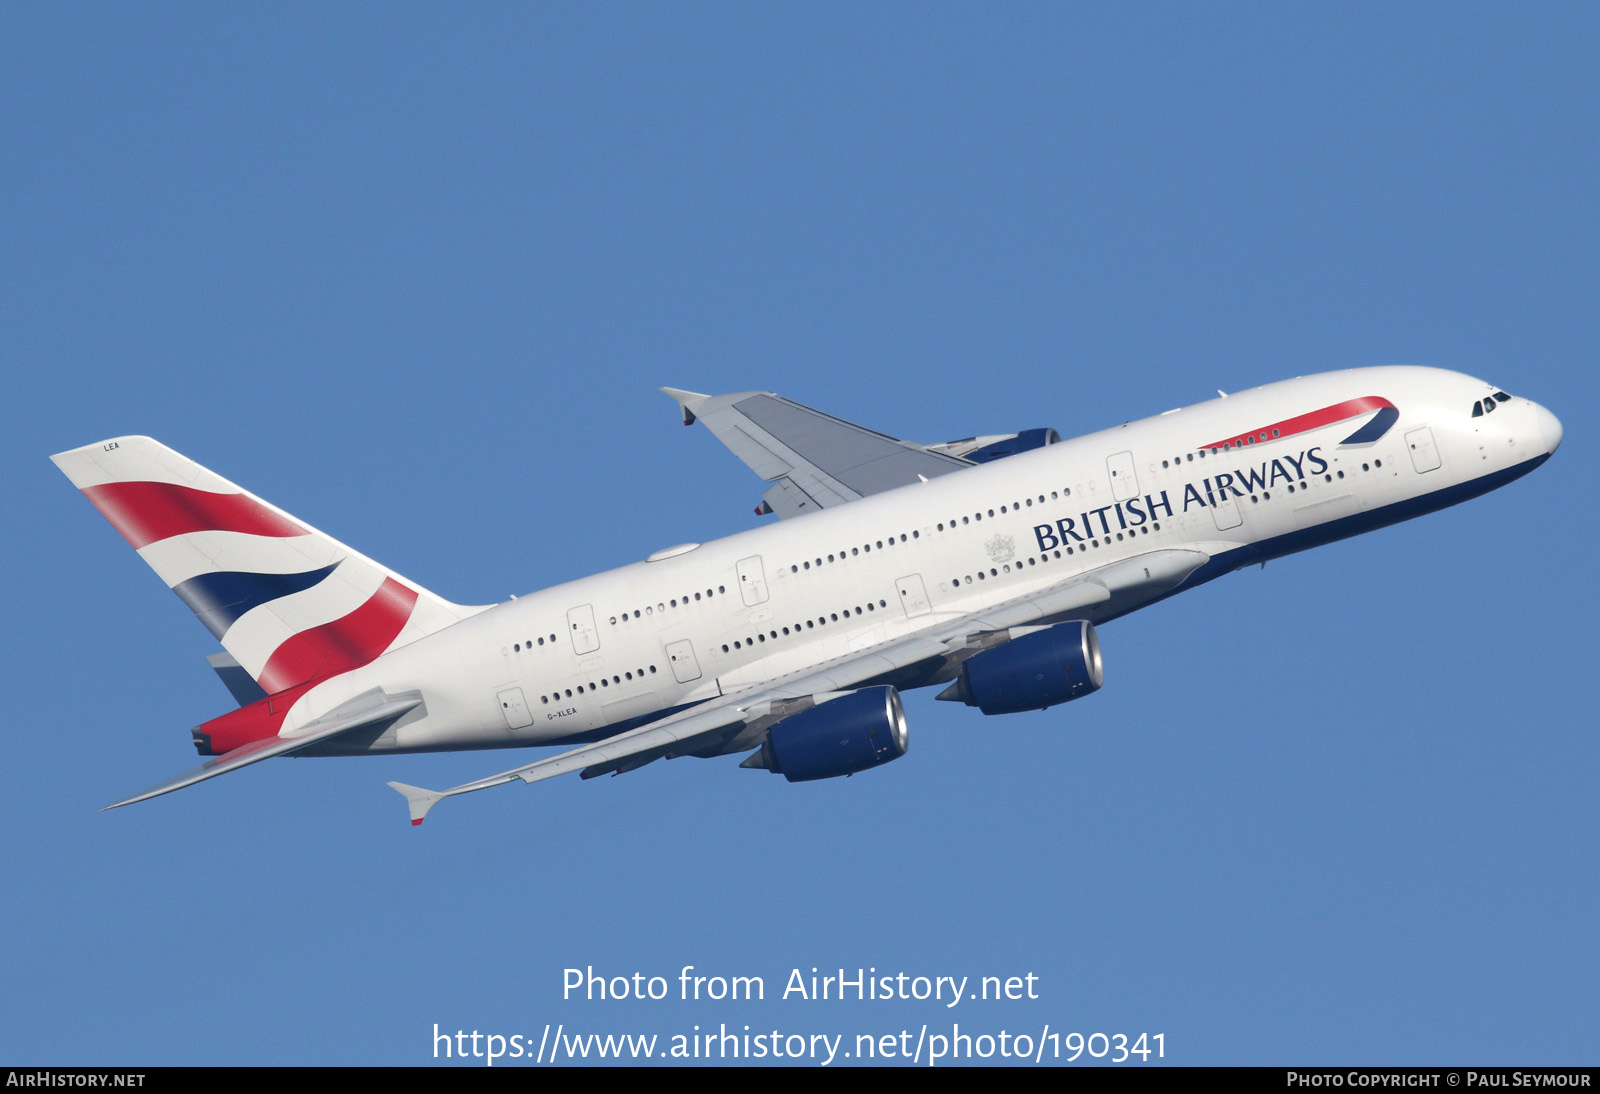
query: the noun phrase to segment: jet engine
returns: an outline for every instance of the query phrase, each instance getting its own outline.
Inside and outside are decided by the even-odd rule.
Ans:
[[[963,663],[958,679],[938,695],[937,699],[963,702],[989,715],[1046,709],[1099,690],[1103,682],[1103,667],[1097,633],[1088,621],[1073,621],[1024,635],[1003,645],[977,654]]]
[[[1052,428],[1037,428],[1021,431],[1013,436],[984,446],[966,454],[965,458],[974,463],[986,463],[1025,451],[1031,450],[1059,442],[1061,438],[1058,432]]]
[[[1054,428],[1034,428],[1015,433],[971,437],[956,441],[926,446],[929,450],[949,455],[975,463],[988,463],[1008,456],[1061,442],[1060,434]]]
[[[884,764],[905,755],[909,742],[907,723],[899,692],[891,685],[858,690],[822,703],[773,725],[759,752],[751,756],[741,766],[766,769],[785,776],[791,782],[808,781],[847,775]]]

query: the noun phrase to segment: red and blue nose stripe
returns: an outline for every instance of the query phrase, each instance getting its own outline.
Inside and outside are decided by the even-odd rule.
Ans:
[[[1287,419],[1272,423],[1200,446],[1204,448],[1232,448],[1284,438],[1318,429],[1368,414],[1374,414],[1369,420],[1339,443],[1343,445],[1368,444],[1382,437],[1398,419],[1398,409],[1384,397],[1366,396],[1349,400]]]

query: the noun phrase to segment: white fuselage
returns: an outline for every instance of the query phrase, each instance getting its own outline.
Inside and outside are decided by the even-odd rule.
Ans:
[[[1417,367],[1383,367],[1322,374],[1277,383],[1080,437],[544,590],[504,603],[315,687],[291,712],[285,734],[369,689],[422,692],[426,705],[370,742],[329,746],[324,753],[507,747],[598,739],[666,712],[889,641],[1127,557],[1162,548],[1194,548],[1213,560],[1178,587],[1190,588],[1238,567],[1351,535],[1472,497],[1536,467],[1560,441],[1560,426],[1547,410],[1518,397],[1474,418],[1474,405],[1493,394],[1493,386],[1456,373]],[[1375,440],[1346,443],[1370,415],[1307,426],[1313,413],[1370,397],[1391,405],[1398,414]],[[1277,437],[1254,431],[1300,420]]]

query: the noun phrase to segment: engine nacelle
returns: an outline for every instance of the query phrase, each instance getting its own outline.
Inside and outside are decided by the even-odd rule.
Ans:
[[[974,463],[985,463],[1060,442],[1061,436],[1054,428],[1035,428],[1014,433],[978,436],[927,446],[927,450],[948,455]]]
[[[808,781],[847,775],[884,764],[905,755],[909,745],[908,728],[899,692],[892,686],[881,686],[861,690],[827,701],[773,725],[761,750],[742,766],[762,767],[785,776],[791,782]]]
[[[966,454],[964,458],[975,463],[987,463],[1016,454],[1060,442],[1060,434],[1054,428],[1037,428],[1022,431],[1010,437],[984,446]]]
[[[960,677],[937,697],[942,700],[961,701],[989,715],[1045,709],[1081,697],[1099,689],[1103,682],[1103,667],[1097,633],[1088,621],[1075,621],[1028,634],[996,648],[980,653],[963,663]]]

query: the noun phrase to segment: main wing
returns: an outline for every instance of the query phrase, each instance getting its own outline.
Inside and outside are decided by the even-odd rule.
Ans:
[[[769,392],[749,392],[712,396],[670,388],[660,389],[678,402],[686,425],[699,421],[761,478],[772,483],[757,511],[790,518],[970,467],[973,462],[926,446],[879,433]]]
[[[1090,607],[1119,614],[1171,591],[1210,558],[1201,551],[1169,549],[1136,556],[1062,581],[1056,585],[931,627],[922,632],[738,691],[605,740],[443,791],[432,791],[396,782],[387,784],[408,798],[412,825],[419,825],[433,805],[444,798],[516,781],[532,783],[576,770],[588,777],[631,770],[663,756],[694,754],[714,755],[757,747],[769,726],[851,690],[872,685],[918,686],[948,680],[968,657],[1018,636],[1011,632],[1079,618]]]

